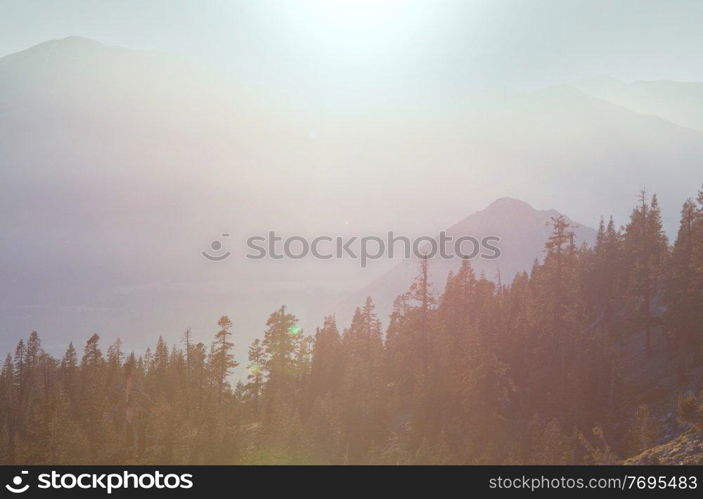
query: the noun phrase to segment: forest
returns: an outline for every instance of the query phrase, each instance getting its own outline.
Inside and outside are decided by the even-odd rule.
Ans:
[[[543,258],[508,284],[496,283],[474,272],[466,259],[438,293],[427,279],[432,259],[420,259],[415,284],[397,299],[384,332],[370,298],[357,309],[350,324],[340,326],[331,315],[312,335],[301,330],[296,317],[284,305],[270,315],[262,336],[249,345],[248,358],[235,358],[232,352],[237,338],[236,318],[220,317],[211,344],[195,343],[189,330],[173,345],[159,338],[153,348],[137,355],[118,340],[106,347],[95,333],[82,346],[70,344],[61,359],[45,352],[35,331],[5,358],[0,375],[0,464],[617,464],[686,430],[703,427],[701,382],[703,370],[703,190],[682,205],[679,230],[672,244],[664,233],[657,196],[641,193],[626,224],[620,227],[612,220],[601,220],[595,245],[576,246],[569,222],[564,217],[553,218]],[[239,381],[232,374],[237,365],[247,369]]]

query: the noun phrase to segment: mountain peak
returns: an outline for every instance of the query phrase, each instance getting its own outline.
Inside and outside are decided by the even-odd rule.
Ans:
[[[527,210],[536,211],[534,207],[533,207],[528,203],[519,199],[510,197],[501,197],[492,202],[492,203],[482,211],[493,211],[498,210],[502,211],[507,210]]]
[[[78,36],[69,36],[64,38],[48,40],[28,48],[23,52],[36,52],[48,50],[52,51],[59,50],[80,50],[102,48],[106,47],[105,45],[95,40],[89,38]]]
[[[60,39],[56,39],[47,41],[46,43],[60,44],[85,45],[103,45],[97,41],[90,38],[75,35],[71,35]]]
[[[98,57],[106,49],[111,48],[93,39],[77,36],[70,36],[65,38],[49,40],[32,46],[24,50],[10,54],[0,58],[0,63],[4,66],[9,64],[36,65],[45,64],[47,60],[71,60],[86,56]]]
[[[473,258],[471,264],[477,275],[483,274],[490,280],[500,279],[504,282],[510,282],[519,272],[530,271],[535,261],[543,257],[545,244],[551,232],[549,221],[552,216],[561,214],[555,210],[538,210],[525,201],[510,197],[501,197],[492,202],[488,207],[472,214],[445,230],[455,241],[462,237],[472,237],[478,240],[488,236],[496,238],[501,253],[497,259]],[[340,305],[337,311],[339,319],[349,320],[353,309],[369,295],[373,298],[380,316],[390,315],[395,297],[409,289],[417,273],[417,259],[405,259],[386,274],[345,299]],[[435,258],[430,267],[430,281],[439,289],[443,289],[450,271],[456,271],[460,263],[460,258]],[[591,244],[595,241],[596,233],[592,228],[574,223],[575,240],[577,245],[584,243]]]

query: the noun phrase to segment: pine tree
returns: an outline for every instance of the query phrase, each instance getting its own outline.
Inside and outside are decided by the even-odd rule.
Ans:
[[[0,375],[0,444],[0,458],[2,463],[14,464],[16,460],[16,445],[15,440],[17,421],[18,416],[17,411],[16,388],[15,375],[12,356],[8,354],[5,359]]]
[[[347,448],[346,455],[349,463],[361,463],[366,461],[371,446],[380,442],[384,422],[383,415],[381,382],[383,357],[382,333],[373,302],[369,296],[362,308],[357,308],[350,326],[345,332],[342,340],[344,369],[341,380],[340,395],[343,401],[343,410],[344,432]]]
[[[429,268],[428,264],[429,258],[425,255],[420,258],[420,271],[412,285],[409,292],[408,297],[413,300],[418,304],[420,317],[418,341],[417,346],[421,363],[423,378],[426,379],[428,375],[429,363],[431,356],[431,346],[429,328],[429,317],[431,308],[435,303],[435,299],[432,292],[432,286],[429,280]]]
[[[545,260],[541,270],[544,279],[543,288],[545,298],[543,313],[545,331],[553,344],[553,353],[558,369],[555,379],[559,384],[555,389],[559,391],[562,402],[559,407],[561,418],[565,421],[571,417],[571,406],[566,399],[569,393],[569,368],[574,354],[575,328],[568,316],[570,311],[574,309],[576,288],[574,284],[577,257],[573,227],[563,215],[551,218],[550,223],[552,231],[545,245]]]
[[[648,357],[652,355],[651,342],[651,331],[656,322],[652,312],[652,302],[654,294],[661,279],[664,262],[667,255],[667,240],[663,231],[660,212],[655,194],[649,202],[645,191],[641,191],[639,198],[639,205],[633,210],[630,221],[625,230],[624,241],[626,254],[630,261],[630,272],[631,294],[636,300],[634,325],[645,332],[646,350]]]
[[[247,383],[244,389],[248,399],[251,401],[253,413],[258,416],[259,408],[259,404],[264,382],[264,371],[265,359],[264,350],[260,339],[256,338],[251,344],[248,351],[248,359],[249,363],[247,367],[248,372],[247,377]]]
[[[264,391],[264,409],[263,418],[270,439],[284,431],[286,421],[291,418],[295,410],[293,403],[295,390],[295,354],[296,337],[303,333],[297,325],[297,319],[294,315],[287,312],[285,306],[281,306],[278,310],[272,313],[266,323],[267,327],[262,343],[265,354],[264,372],[266,379],[266,387]]]
[[[105,394],[105,362],[102,352],[99,347],[99,335],[93,334],[86,342],[80,365],[80,375],[81,381],[79,406],[81,419],[89,445],[90,458],[95,462],[99,462],[107,449],[106,439],[111,430],[104,422],[106,401]]]
[[[234,359],[232,352],[234,344],[228,339],[232,334],[230,330],[232,326],[232,321],[226,316],[222,316],[218,322],[221,329],[216,334],[211,350],[209,364],[217,390],[218,398],[218,403],[221,403],[225,389],[229,389],[227,378],[231,372],[238,364]]]
[[[341,338],[334,317],[329,316],[324,318],[324,323],[322,328],[317,330],[312,354],[311,379],[312,398],[323,397],[329,393],[334,394],[338,391],[341,378]]]
[[[681,212],[681,218],[676,241],[673,247],[666,284],[665,299],[668,306],[666,317],[666,323],[680,359],[679,370],[679,380],[683,381],[687,371],[687,357],[696,350],[695,333],[697,328],[696,319],[697,302],[695,294],[691,292],[696,272],[694,263],[695,231],[701,216],[696,209],[695,203],[690,199],[684,203]]]

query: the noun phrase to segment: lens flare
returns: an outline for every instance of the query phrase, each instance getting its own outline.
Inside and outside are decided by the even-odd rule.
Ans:
[[[256,376],[262,373],[262,366],[258,363],[254,362],[248,365],[248,373],[253,376]]]

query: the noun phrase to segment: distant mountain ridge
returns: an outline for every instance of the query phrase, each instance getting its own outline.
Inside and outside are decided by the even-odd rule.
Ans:
[[[680,82],[667,80],[623,82],[613,78],[597,78],[576,83],[575,87],[593,96],[642,114],[658,116],[678,125],[687,127],[703,132],[703,83],[697,82]]]
[[[446,230],[447,235],[455,239],[464,236],[471,236],[480,239],[487,236],[495,236],[499,238],[497,245],[501,251],[500,257],[492,261],[478,257],[470,261],[477,276],[482,275],[496,283],[499,279],[505,284],[510,283],[517,273],[530,270],[534,262],[542,259],[545,243],[551,231],[550,220],[561,215],[556,209],[538,210],[522,200],[504,196],[496,200],[484,209],[470,215]],[[408,290],[418,272],[420,262],[416,257],[401,262],[386,274],[343,300],[336,308],[342,323],[346,323],[354,308],[360,305],[368,295],[375,301],[381,319],[385,319],[390,312],[395,298]],[[442,293],[449,272],[457,270],[461,262],[460,258],[446,259],[437,257],[430,260],[430,279],[436,293]],[[595,243],[596,230],[567,218],[572,225],[577,245]]]

